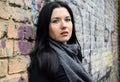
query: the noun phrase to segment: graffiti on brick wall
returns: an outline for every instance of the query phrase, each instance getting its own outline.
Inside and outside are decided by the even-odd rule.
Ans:
[[[6,52],[4,50],[6,47],[6,40],[4,38],[0,43],[0,57],[1,57],[5,56]]]
[[[104,42],[106,42],[106,44],[109,40],[109,34],[110,36],[109,31],[106,27],[105,30],[104,33],[105,31],[104,36]]]
[[[6,41],[4,40],[2,40],[1,43],[2,48],[4,49],[6,46]]]
[[[18,43],[20,51],[22,54],[29,54],[30,50],[31,52],[32,46],[32,42],[29,41],[32,41],[34,38],[34,30],[32,26],[28,25],[21,25],[18,30],[18,38],[20,39]]]
[[[29,25],[31,22],[29,18],[25,17],[22,21],[24,24],[19,26],[18,31],[18,39],[19,39],[18,43],[19,49],[21,53],[22,54],[27,55],[25,54],[29,54],[32,49],[32,46],[33,42],[32,42],[34,38],[35,29],[37,21],[38,13],[39,11],[40,13],[40,10],[42,7],[44,3],[44,0],[32,0],[32,4],[33,18],[34,30],[33,27],[30,25]],[[2,43],[3,45],[5,44],[3,43]]]
[[[21,78],[17,81],[20,82],[26,82],[26,81],[23,77],[19,77]]]
[[[33,21],[35,26],[37,22],[38,12],[40,12],[40,11],[43,6],[45,1],[43,0],[32,0],[32,4],[33,16]]]
[[[93,19],[92,20],[91,15],[88,14],[87,16],[89,16],[88,18],[84,17],[82,17],[83,19],[83,31],[84,31],[82,35],[83,35],[83,48],[84,52],[83,50],[84,59],[83,59],[85,64],[86,64],[85,66],[88,71],[92,74],[93,78],[99,81],[104,81],[109,79],[110,77],[111,72],[113,63],[113,54],[112,50],[113,46],[112,35],[113,37],[113,31],[112,29],[108,27],[106,28],[104,27],[104,23],[100,27],[100,24],[94,21],[98,21],[96,18],[93,22]],[[93,26],[90,22],[91,22],[95,24]],[[87,23],[88,25],[86,28]],[[86,19],[87,21],[87,22],[85,21]],[[90,31],[87,31],[88,30]]]
[[[109,81],[110,76],[113,64],[113,40],[114,26],[114,22],[109,21],[115,19],[111,17],[109,17],[109,20],[106,16],[102,18],[101,15],[102,13],[103,17],[107,12],[111,12],[111,10],[103,7],[105,6],[105,5],[100,8],[97,12],[93,13],[91,8],[88,4],[88,9],[82,9],[79,7],[80,8],[75,7],[80,5],[77,3],[73,3],[69,5],[72,6],[72,7],[74,11],[76,20],[75,20],[77,24],[76,23],[77,32],[81,33],[78,35],[82,35],[82,37],[80,36],[78,36],[78,38],[81,37],[80,39],[81,43],[80,43],[82,47],[83,51],[83,55],[84,57],[83,62],[88,72],[90,72],[94,79],[96,79],[98,81]],[[103,0],[101,2],[101,5],[102,5],[106,2]],[[96,2],[96,6],[98,4],[100,4],[99,2]],[[81,13],[82,15],[82,16],[78,14]],[[103,8],[103,12],[102,10],[101,8]],[[93,10],[95,10],[95,8],[94,8]],[[78,25],[81,24],[83,25]],[[81,31],[82,29],[82,33]],[[97,6],[96,8],[97,9]],[[79,20],[80,19],[82,20]]]

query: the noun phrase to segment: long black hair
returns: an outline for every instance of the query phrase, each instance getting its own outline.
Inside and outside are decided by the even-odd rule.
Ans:
[[[37,26],[36,34],[35,45],[33,52],[31,54],[31,64],[32,66],[32,62],[35,60],[38,60],[38,64],[40,69],[46,71],[48,73],[55,73],[57,70],[59,66],[59,59],[55,52],[52,50],[51,49],[49,46],[49,41],[48,43],[49,39],[48,41],[49,37],[49,26],[51,17],[53,10],[53,9],[61,7],[63,7],[67,9],[71,17],[71,20],[73,24],[73,28],[72,35],[70,39],[67,43],[70,44],[75,44],[75,43],[79,44],[77,40],[77,38],[75,32],[75,26],[74,19],[72,11],[69,6],[65,3],[60,1],[53,1],[55,2],[50,2],[45,5],[40,12],[38,19]]]

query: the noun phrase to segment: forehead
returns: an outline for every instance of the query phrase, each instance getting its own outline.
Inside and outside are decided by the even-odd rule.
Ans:
[[[68,11],[65,7],[61,7],[53,9],[52,16],[50,17],[57,16],[70,16],[70,15]]]

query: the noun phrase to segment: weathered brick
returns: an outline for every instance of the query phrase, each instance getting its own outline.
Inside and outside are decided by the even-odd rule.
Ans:
[[[8,0],[2,0],[0,1],[4,1],[4,2]]]
[[[31,12],[29,10],[25,10],[21,8],[16,7],[16,8],[13,9],[13,12],[11,12],[12,18],[16,21],[21,22],[25,22],[23,21],[27,18],[30,22],[31,16]]]
[[[0,2],[0,17],[4,19],[9,19],[10,16],[9,11],[8,5],[4,2]],[[3,13],[4,13],[4,14],[3,15]]]
[[[1,53],[0,51],[0,57],[9,57],[13,56],[13,40],[9,40],[3,39],[0,41],[0,49]]]
[[[0,57],[7,57],[6,50],[5,51],[6,46],[6,42],[3,38],[1,41],[0,39]]]
[[[24,5],[23,0],[9,0],[9,3],[21,6],[23,7]]]
[[[24,0],[25,6],[31,8],[32,8],[32,0]]]
[[[8,75],[6,79],[9,81],[7,82],[19,82],[19,78],[22,76],[19,74],[11,74],[13,75]]]
[[[8,67],[8,61],[6,60],[0,60],[0,77],[5,76],[7,75]]]
[[[24,77],[20,77],[18,81],[19,82],[26,82],[26,79]]]
[[[18,34],[17,27],[13,21],[9,21],[8,30],[8,34],[7,32],[8,38],[14,38],[14,39],[18,38]]]
[[[14,47],[13,45],[14,49],[13,47],[14,51],[13,49],[14,56],[20,54],[18,43],[19,42],[14,40]]]
[[[6,48],[5,49],[8,57],[9,57],[13,56],[13,48],[14,44],[13,46],[13,40],[6,40]]]
[[[30,25],[25,24],[27,25],[24,24],[22,25],[20,25],[18,29],[18,38],[22,40],[24,39],[29,40],[30,39],[34,39],[35,32],[34,28]]]
[[[1,77],[0,82],[9,82],[7,78],[5,77],[6,78],[2,78]]]
[[[26,80],[26,75],[24,74],[25,75],[21,74],[23,75],[19,74],[11,74],[13,75],[8,75],[4,78],[0,79],[0,82],[28,82],[27,78]]]
[[[14,41],[14,48],[13,53],[14,51],[14,56],[18,54],[27,55],[29,54],[32,49],[34,45],[34,44],[29,42],[23,41]]]
[[[1,25],[0,27],[0,38],[3,37],[4,33]]]
[[[5,34],[7,31],[7,27],[8,25],[6,21],[1,21],[0,19],[0,38],[2,38]]]
[[[13,9],[13,12],[11,12],[12,16],[12,18],[16,21],[22,21],[24,19],[24,15],[22,14],[25,14],[23,10],[24,9],[18,8],[17,7]]]
[[[9,74],[18,73],[19,72],[26,71],[26,70],[28,66],[30,61],[29,62],[29,57],[28,56],[24,57],[26,56],[19,56],[16,58],[9,59]]]
[[[32,48],[32,43],[27,41],[18,41],[19,49],[21,53],[21,54],[26,55],[27,55],[31,52]]]
[[[22,79],[26,82],[28,82],[28,73],[26,72],[20,75],[22,76],[21,77],[25,79]]]
[[[34,39],[35,33],[35,29],[30,25],[25,25],[25,30],[26,32],[24,34],[25,39]]]

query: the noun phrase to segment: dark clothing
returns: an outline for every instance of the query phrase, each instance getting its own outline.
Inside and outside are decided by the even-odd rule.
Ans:
[[[62,66],[59,66],[59,69],[56,75],[52,75],[51,74],[52,78],[49,76],[48,76],[41,71],[40,70],[38,66],[37,60],[36,63],[33,63],[35,64],[31,66],[28,71],[29,73],[29,82],[70,82],[68,79]]]
[[[44,53],[41,51],[40,55],[35,57],[30,57],[32,58],[31,61],[32,59],[31,65],[28,70],[29,74],[29,82],[95,82],[89,74],[84,68],[78,57],[78,55],[81,55],[78,45],[73,44],[73,45],[64,44],[60,43],[50,40],[50,42],[51,52],[53,49],[56,53],[55,55],[52,55],[55,53],[52,53],[46,49]],[[57,61],[61,61],[57,64],[54,64],[55,61],[54,60],[55,58],[52,57],[56,55],[57,54],[60,60]],[[42,56],[46,56],[46,58],[48,57],[49,59],[47,60],[53,60],[52,63],[51,62],[46,60],[46,63],[44,63],[42,59],[44,59],[45,60]],[[55,67],[53,68],[58,67],[56,71],[54,72],[52,71],[56,69],[54,69],[51,71],[50,72],[51,67],[49,67],[52,65],[56,65],[52,67]],[[41,61],[43,65],[42,66],[45,68],[41,68],[41,63]],[[49,66],[45,66],[47,65],[51,65]],[[49,56],[49,57],[47,56],[48,54]],[[39,64],[38,62],[39,60]]]
[[[95,82],[90,74],[87,72],[82,64],[79,59],[78,56],[82,54],[80,53],[81,51],[78,44],[64,44],[56,41],[52,39],[49,39],[49,43],[51,48],[55,51],[58,56],[60,60],[60,64],[61,64],[65,71],[65,73],[68,78],[70,82]]]

